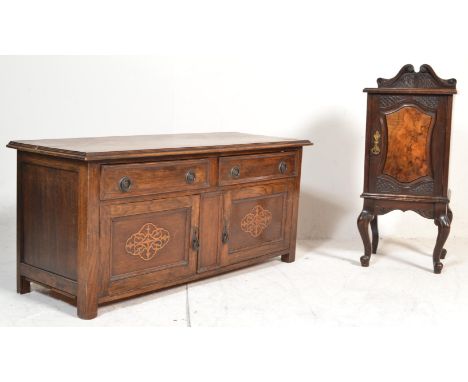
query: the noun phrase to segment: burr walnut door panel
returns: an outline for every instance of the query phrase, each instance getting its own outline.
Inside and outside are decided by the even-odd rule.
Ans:
[[[445,118],[447,104],[444,99],[436,96],[382,96],[374,96],[373,106],[378,110],[371,114],[373,128],[369,132],[370,167],[369,188],[371,192],[391,194],[425,195],[430,196],[442,185],[443,170],[442,166],[437,167],[433,166],[442,162],[437,159],[444,155],[446,140],[445,127],[442,122]]]
[[[101,210],[102,219],[101,236],[106,273],[103,278],[104,282],[103,291],[109,290],[110,294],[125,290],[141,287],[195,274],[198,242],[199,196],[187,196],[160,200],[106,205]]]
[[[224,193],[224,204],[223,213],[224,223],[222,235],[221,265],[226,265],[265,254],[280,251],[288,248],[290,243],[290,235],[293,187],[291,182],[285,182],[275,184],[259,185],[232,190]]]

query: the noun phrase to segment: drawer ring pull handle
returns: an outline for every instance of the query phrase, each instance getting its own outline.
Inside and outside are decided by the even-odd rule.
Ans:
[[[279,164],[278,168],[281,174],[282,174],[286,173],[287,169],[288,168],[286,163],[285,161],[281,161]]]
[[[196,180],[196,175],[194,171],[193,170],[189,170],[186,174],[185,179],[186,179],[186,183],[191,184]]]
[[[231,177],[236,178],[238,178],[240,175],[240,168],[239,166],[235,166],[231,168],[230,173]]]
[[[121,178],[119,182],[119,188],[121,192],[128,192],[130,189],[132,185],[132,181],[131,180],[128,176],[125,176]]]

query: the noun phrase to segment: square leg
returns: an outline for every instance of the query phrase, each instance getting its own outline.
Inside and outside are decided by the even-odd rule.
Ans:
[[[281,256],[281,260],[282,262],[291,263],[295,261],[295,252],[292,252]]]
[[[17,279],[17,293],[22,294],[30,293],[31,291],[30,281],[25,278],[25,277],[18,274]]]

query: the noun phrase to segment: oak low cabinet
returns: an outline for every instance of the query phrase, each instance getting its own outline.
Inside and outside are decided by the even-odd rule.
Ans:
[[[306,141],[267,137],[236,133],[199,134],[65,139],[61,140],[13,141],[8,146],[18,149],[18,252],[17,289],[19,293],[29,293],[31,280],[75,299],[79,317],[89,319],[96,317],[99,304],[200,279],[260,262],[279,255],[286,262],[294,262],[297,224],[302,147],[311,143]]]

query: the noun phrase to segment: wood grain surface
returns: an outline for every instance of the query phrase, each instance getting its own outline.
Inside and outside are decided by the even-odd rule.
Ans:
[[[168,155],[174,155],[182,153],[191,154],[232,152],[253,149],[270,149],[311,145],[310,140],[299,140],[287,138],[281,138],[232,132],[216,133],[169,134],[159,135],[121,136],[99,137],[56,139],[30,140],[22,140],[12,141],[6,146],[18,150],[45,154],[53,156],[83,160],[95,160],[133,158],[139,158]]]

